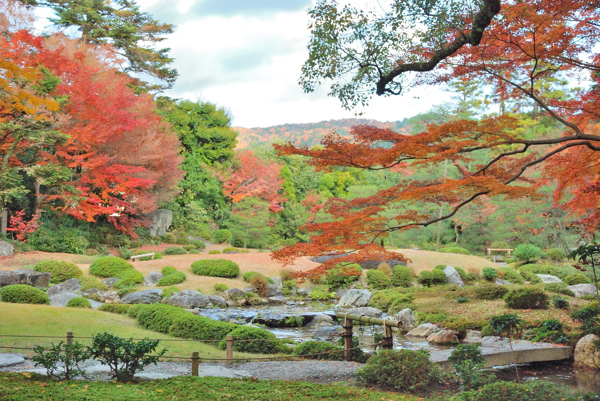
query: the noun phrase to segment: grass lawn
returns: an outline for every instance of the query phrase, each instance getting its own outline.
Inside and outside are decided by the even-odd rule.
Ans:
[[[120,384],[109,382],[87,382],[77,381],[65,382],[51,381],[42,376],[32,375],[0,373],[0,399],[29,401],[38,399],[51,400],[144,400],[211,400],[263,401],[286,400],[302,401],[309,400],[335,400],[346,401],[350,400],[371,401],[381,400],[414,401],[425,399],[411,396],[405,396],[334,384],[314,384],[297,381],[266,381],[246,379],[230,379],[209,377],[201,378],[183,377],[149,382]]]
[[[0,335],[59,336],[55,339],[37,338],[20,338],[0,337],[0,346],[32,347],[36,345],[45,345],[65,339],[67,331],[73,331],[75,336],[90,337],[96,333],[107,332],[125,338],[146,338],[170,340],[175,340],[175,337],[143,329],[136,326],[135,320],[127,316],[87,309],[63,308],[41,305],[13,304],[0,302]],[[201,358],[225,358],[225,352],[204,343],[189,341],[178,341],[170,342],[166,341],[160,344],[159,348],[167,348],[167,355],[186,357],[191,356],[192,352],[198,351]],[[258,357],[262,355],[237,352],[233,355],[240,358],[249,357]],[[28,353],[23,350],[2,349],[0,352],[11,352]],[[81,343],[88,345],[92,340],[76,339]]]
[[[466,272],[475,271],[479,272],[485,267],[489,267],[500,268],[500,266],[483,257],[468,255],[421,250],[409,249],[396,249],[392,251],[402,254],[406,257],[411,260],[408,265],[416,276],[425,270],[431,270],[438,265],[450,265],[454,267],[462,267]]]

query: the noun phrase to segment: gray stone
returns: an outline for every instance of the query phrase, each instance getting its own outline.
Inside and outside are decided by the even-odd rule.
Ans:
[[[322,323],[316,326],[316,330],[314,336],[316,339],[323,340],[338,340],[342,329],[340,326],[334,326],[324,323]]]
[[[10,256],[14,255],[14,249],[13,245],[5,241],[1,240],[0,241],[0,256]]]
[[[283,283],[281,278],[279,277],[271,277],[271,280],[273,280],[274,284],[275,285],[277,289],[282,290],[283,288]]]
[[[74,293],[79,294],[82,287],[80,281],[74,278],[71,278],[60,284],[57,284],[49,288],[46,292],[47,296],[51,296],[63,293]]]
[[[282,296],[283,294],[277,287],[276,285],[272,284],[268,284],[267,287],[267,298],[272,297],[278,296]]]
[[[149,229],[150,235],[155,236],[164,236],[170,227],[172,223],[173,218],[173,214],[171,210],[165,209],[158,209],[146,216],[151,219],[151,224]]]
[[[184,308],[204,308],[212,306],[209,298],[198,291],[190,290],[183,290],[185,291],[174,292],[166,301],[166,303]]]
[[[102,283],[106,284],[108,288],[112,288],[120,279],[116,278],[108,278],[104,280],[102,280]]]
[[[574,362],[576,366],[591,368],[596,369],[600,369],[600,350],[594,343],[600,340],[599,336],[592,334],[588,334],[580,339],[577,343],[574,353]]]
[[[25,360],[21,355],[8,353],[6,354],[0,354],[0,368],[2,368],[19,365],[25,362]]]
[[[22,269],[23,270],[7,271],[0,271],[0,288],[6,286],[20,284],[30,285],[39,288],[46,288],[50,286],[51,273],[45,273]]]
[[[335,324],[332,316],[325,314],[320,314],[316,316],[315,316],[311,322],[310,323],[311,326],[324,325],[333,325]]]
[[[503,285],[512,284],[512,282],[505,280],[496,278],[498,279],[495,280],[495,284],[498,285]]]
[[[334,298],[339,300],[340,299],[350,290],[346,289],[338,289],[335,291],[335,295]]]
[[[461,278],[458,272],[454,267],[450,266],[446,266],[444,270],[447,280],[448,283],[457,285],[460,287],[464,287],[464,283]]]
[[[418,326],[406,334],[407,336],[420,337],[426,338],[428,337],[432,334],[436,332],[441,331],[440,327],[434,324],[430,323],[425,323]]]
[[[459,343],[456,331],[444,329],[431,334],[427,338],[427,342],[434,344],[439,344],[444,345],[455,344]]]
[[[209,295],[208,298],[211,303],[216,306],[221,307],[226,307],[227,305],[225,298],[215,295]]]
[[[264,325],[268,327],[278,328],[287,327],[302,327],[307,320],[305,316],[301,315],[291,315],[272,313],[266,312],[268,313],[263,313],[256,316],[252,323]]]
[[[253,376],[245,371],[235,370],[220,366],[204,364],[200,364],[198,373],[200,378],[201,377],[209,376],[214,377],[237,378],[248,378]]]
[[[50,303],[51,306],[64,307],[66,307],[67,303],[72,299],[79,296],[78,294],[65,292],[64,293],[60,293],[49,297]]]
[[[243,291],[237,288],[231,288],[224,291],[224,295],[228,298],[233,300],[237,299],[244,298],[246,293]]]
[[[270,303],[279,304],[283,304],[289,300],[285,297],[280,295],[276,296],[270,297],[267,298],[269,302]]]
[[[159,272],[155,271],[152,271],[148,273],[144,279],[143,284],[145,286],[152,287],[156,286],[160,279],[163,278],[163,274]]]
[[[345,311],[349,314],[353,314],[371,317],[378,318],[382,315],[382,311],[376,308],[370,307],[359,307],[357,308],[352,308]]]
[[[296,288],[296,294],[299,296],[305,297],[309,295],[311,293],[307,290],[309,289],[298,288],[297,290]]]
[[[394,317],[394,319],[402,323],[402,327],[400,329],[401,332],[406,332],[410,331],[415,328],[416,319],[413,312],[410,308],[406,308],[398,312]]]
[[[100,292],[99,295],[99,300],[100,302],[111,303],[118,303],[122,302],[120,297],[116,291],[108,291],[106,292]]]
[[[359,307],[366,306],[370,300],[372,296],[371,292],[367,290],[358,290],[354,289],[350,290],[342,296],[338,304],[338,308],[345,307]]]
[[[160,297],[164,291],[161,289],[148,289],[150,290],[145,290],[128,294],[121,298],[121,302],[125,304],[150,304],[155,303],[160,301]]]
[[[483,340],[482,338],[481,331],[473,330],[468,330],[466,334],[466,336],[463,342],[469,344],[477,343],[481,344]]]
[[[102,302],[98,302],[90,299],[88,299],[91,305],[92,309],[100,309],[98,308],[104,304]]]
[[[246,287],[241,290],[245,293],[253,293],[254,291],[254,287],[250,286],[248,287]]]
[[[576,297],[580,297],[586,295],[596,295],[597,293],[596,286],[592,284],[576,284],[578,285],[574,285],[566,287],[566,288],[570,290],[574,293]]]
[[[562,283],[562,280],[559,278],[553,275],[543,274],[536,274],[542,281],[542,282],[546,284],[557,283]]]
[[[177,374],[160,373],[154,372],[142,372],[135,374],[135,378],[142,380],[160,380],[167,379],[178,376]]]

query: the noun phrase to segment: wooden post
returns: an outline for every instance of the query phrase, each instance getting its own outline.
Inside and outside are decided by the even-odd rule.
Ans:
[[[392,327],[388,326],[384,323],[383,328],[384,326],[384,337],[382,341],[382,347],[388,349],[393,349],[393,334]]]
[[[73,332],[68,330],[66,338],[67,342],[67,345],[73,345]]]
[[[199,374],[199,352],[193,352],[192,355],[191,359],[192,361],[192,376],[196,376],[196,378]]]
[[[233,364],[233,338],[231,335],[227,335],[226,338],[226,355],[227,365],[230,366]]]
[[[343,327],[344,331],[342,335],[344,339],[344,357],[346,361],[352,361],[352,348],[353,326],[353,322],[349,319],[345,319]]]

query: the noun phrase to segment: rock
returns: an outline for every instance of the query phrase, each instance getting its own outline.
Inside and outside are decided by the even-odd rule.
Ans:
[[[67,303],[73,298],[81,296],[80,295],[73,293],[64,292],[49,297],[50,303],[51,306],[64,307],[66,307]]]
[[[241,298],[244,298],[246,293],[243,291],[237,288],[231,288],[224,291],[224,295],[228,298],[233,300]]]
[[[370,300],[372,296],[371,292],[367,290],[355,290],[350,290],[342,296],[338,304],[338,308],[345,307],[359,307],[366,306]]]
[[[597,291],[595,285],[591,284],[576,284],[578,285],[574,285],[566,287],[566,288],[570,290],[574,293],[576,297],[580,297],[586,295],[596,295]]]
[[[108,288],[112,288],[120,279],[116,278],[108,278],[104,280],[102,280],[102,283],[106,284]]]
[[[111,303],[118,303],[122,302],[120,297],[116,291],[108,291],[106,292],[100,292],[99,295],[99,300],[100,302]]]
[[[332,317],[332,316],[325,314],[318,314],[320,315],[316,315],[310,323],[311,326],[324,325],[334,325],[335,323]]]
[[[536,274],[542,281],[544,284],[555,283],[562,283],[562,280],[556,276],[544,274]]]
[[[225,298],[215,295],[209,295],[208,298],[211,303],[212,304],[217,306],[218,307],[226,307],[227,305]]]
[[[5,286],[19,284],[24,284],[40,288],[46,288],[50,286],[51,273],[44,273],[31,270],[21,269],[22,270],[8,271],[0,271],[0,288]]]
[[[322,341],[332,340],[336,341],[339,339],[342,328],[338,326],[334,326],[327,324],[321,324],[316,326],[316,330],[314,336],[318,340],[324,340]]]
[[[430,323],[425,323],[418,326],[406,334],[408,336],[418,337],[422,337],[426,338],[430,336],[430,335],[439,331],[442,331],[440,327],[434,324]]]
[[[509,344],[509,339],[504,337],[494,336],[484,336],[481,341],[482,347],[493,347],[508,346]]]
[[[57,284],[49,288],[46,292],[47,295],[50,296],[56,295],[62,293],[75,293],[79,294],[82,287],[80,281],[74,278],[71,278],[60,284]]]
[[[278,289],[276,285],[272,284],[268,284],[267,287],[267,298],[271,297],[282,296],[283,296],[283,293]]]
[[[267,300],[268,298],[269,303],[279,304],[283,304],[289,300],[285,297],[281,295],[277,295],[277,296],[268,297]]]
[[[446,266],[444,270],[447,280],[448,283],[457,285],[460,287],[464,287],[464,283],[461,278],[458,272],[454,267],[450,266]]]
[[[394,319],[402,323],[402,327],[400,329],[401,332],[407,332],[413,330],[415,327],[416,318],[415,317],[412,310],[410,308],[406,308],[398,312],[394,317]]]
[[[335,291],[335,295],[334,298],[339,300],[340,299],[350,290],[344,289],[338,289]]]
[[[21,355],[8,353],[6,354],[0,354],[0,368],[2,368],[14,366],[19,365],[25,362],[25,360]]]
[[[160,297],[164,291],[161,289],[148,289],[150,290],[145,290],[128,294],[121,298],[121,302],[125,304],[150,304],[155,303],[160,301]]]
[[[270,277],[277,289],[282,290],[283,288],[283,283],[281,278],[279,277]]]
[[[455,344],[459,343],[456,331],[444,329],[431,334],[427,338],[427,342],[434,344],[443,344],[441,345]]]
[[[246,287],[241,290],[245,293],[253,293],[254,291],[254,287],[250,286],[248,287]]]
[[[188,290],[183,291],[175,292],[166,300],[166,303],[184,308],[204,308],[212,306],[210,301],[207,296],[204,295],[198,291]]]
[[[167,379],[178,376],[177,374],[162,373],[152,372],[139,372],[141,373],[136,373],[134,377],[141,380],[160,380]]]
[[[596,369],[600,369],[600,349],[593,343],[596,341],[600,341],[600,337],[593,334],[588,334],[578,341],[574,351],[574,362],[575,366],[591,368]]]
[[[14,246],[6,241],[0,240],[0,256],[10,256],[14,255]]]
[[[246,306],[248,303],[247,299],[243,298],[239,299],[236,299],[234,302],[235,305],[240,306]]]
[[[163,278],[163,274],[159,272],[155,271],[152,271],[148,273],[144,279],[143,284],[144,286],[153,287],[157,285],[159,280]]]
[[[92,309],[98,309],[101,305],[102,307],[103,303],[88,299],[89,303],[90,302]]]
[[[477,343],[481,344],[483,340],[481,335],[481,331],[473,330],[468,330],[466,334],[466,336],[463,342],[469,344]]]
[[[149,229],[150,235],[155,236],[164,236],[170,227],[172,223],[173,215],[172,211],[167,209],[158,209],[146,216],[151,219],[151,223]]]
[[[299,288],[296,290],[296,294],[299,296],[305,297],[309,295],[310,293],[308,289],[305,289]]]
[[[496,278],[498,279],[495,280],[495,284],[498,285],[503,285],[512,284],[512,282],[505,280]]]
[[[382,315],[382,311],[376,308],[370,307],[361,307],[357,308],[352,308],[345,311],[349,314],[353,314],[366,316],[371,317],[378,318]]]
[[[252,323],[262,324],[268,327],[276,328],[287,327],[302,327],[308,321],[305,317],[301,315],[288,315],[280,314],[264,313],[256,316]]]

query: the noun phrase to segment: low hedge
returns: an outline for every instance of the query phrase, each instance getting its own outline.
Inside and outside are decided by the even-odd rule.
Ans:
[[[162,251],[163,255],[180,255],[187,254],[187,250],[181,247],[168,247],[170,248],[166,248],[163,252]]]
[[[113,256],[105,256],[97,259],[92,262],[90,266],[89,270],[91,274],[96,276],[108,278],[109,277],[115,277],[119,278],[122,273],[129,270],[134,270],[134,266],[119,257]]]
[[[498,270],[498,276],[502,279],[510,282],[514,284],[523,284],[525,283],[525,279],[515,270],[511,268],[506,267],[502,267],[502,268]]]
[[[531,274],[546,274],[553,275],[559,277],[562,281],[567,276],[572,273],[578,273],[578,270],[573,267],[564,267],[552,265],[531,264],[527,264],[520,267],[519,271],[523,277],[527,279],[526,275],[531,277]]]
[[[0,301],[9,303],[30,304],[49,304],[49,298],[45,292],[35,287],[23,284],[16,284],[3,287],[0,290]]]
[[[581,273],[571,273],[564,277],[563,281],[569,285],[585,284],[589,284],[592,280],[591,281],[588,277]]]
[[[125,315],[129,312],[127,311],[134,305],[128,304],[113,304],[105,303],[98,308],[98,310],[107,312],[112,313]]]
[[[211,250],[207,253],[210,254],[221,254],[221,251],[217,250]]]
[[[164,266],[162,270],[163,277],[158,281],[157,286],[168,286],[178,284],[185,281],[186,277],[185,273],[178,271],[173,267],[169,266]]]
[[[88,299],[81,297],[75,297],[71,299],[67,303],[66,307],[77,308],[84,308],[91,309],[92,307],[90,302]]]
[[[503,298],[506,303],[506,306],[513,309],[547,309],[548,303],[548,296],[544,292],[530,288],[519,288],[521,289],[510,290]]]
[[[138,271],[134,269],[130,269],[132,270],[127,270],[123,272],[117,276],[120,280],[114,284],[114,288],[121,289],[134,286],[143,282],[144,278],[142,274]]]
[[[414,296],[412,293],[403,291],[399,288],[395,289],[382,290],[375,292],[369,302],[369,306],[379,309],[385,312],[389,311],[393,305],[395,310],[401,306],[411,307]]]
[[[575,399],[570,397],[570,392],[565,388],[549,382],[541,380],[528,380],[522,383],[499,381],[487,384],[476,390],[462,392],[455,397],[452,401],[538,401],[542,400],[547,401],[562,401],[566,399]]]
[[[447,284],[447,277],[442,269],[435,269],[432,271],[422,271],[417,279],[418,282],[423,285],[428,287],[434,285]]]
[[[191,267],[193,272],[198,275],[215,277],[234,278],[240,275],[240,271],[239,266],[234,262],[223,259],[213,259],[211,260],[202,260],[194,262]]]
[[[78,279],[80,282],[82,287],[80,291],[84,291],[90,289],[96,289],[104,291],[108,290],[108,286],[95,277],[89,276],[85,276]]]
[[[477,299],[484,300],[493,300],[501,298],[508,293],[508,289],[506,287],[498,285],[491,284],[489,285],[481,285],[473,288],[473,297]]]
[[[367,278],[367,284],[372,288],[380,290],[389,288],[392,284],[392,279],[383,272],[378,270],[368,270],[366,274]]]
[[[276,338],[274,334],[268,331],[254,327],[244,326],[237,326],[239,327],[229,333],[234,338],[233,347],[233,351],[253,353],[268,354],[278,353],[286,351],[282,341]],[[218,344],[218,348],[223,350],[226,349],[226,341],[224,340]],[[254,341],[247,341],[249,340],[256,340]]]
[[[53,284],[58,284],[72,278],[80,279],[83,277],[83,273],[79,267],[72,263],[62,261],[50,260],[45,260],[37,263],[34,267],[34,271],[51,273],[51,278],[50,282]]]

